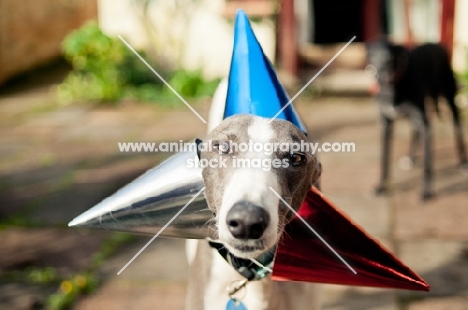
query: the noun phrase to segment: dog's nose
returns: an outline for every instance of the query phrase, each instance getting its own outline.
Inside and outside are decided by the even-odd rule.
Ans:
[[[268,225],[270,220],[269,214],[262,208],[246,201],[242,201],[235,204],[229,211],[227,215],[226,220],[229,230],[236,239],[258,239],[262,236],[265,229]]]

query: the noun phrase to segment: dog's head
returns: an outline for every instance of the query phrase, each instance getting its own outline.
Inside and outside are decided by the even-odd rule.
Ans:
[[[381,86],[387,86],[392,87],[400,81],[407,71],[409,52],[404,46],[394,44],[385,40],[378,40],[380,41],[373,42],[366,45],[367,57],[367,62],[369,66],[371,66],[378,81]]]
[[[284,225],[292,219],[294,214],[275,193],[279,194],[295,211],[301,206],[307,192],[320,176],[321,169],[316,157],[309,151],[297,150],[297,145],[308,143],[306,135],[298,128],[288,121],[274,120],[270,123],[268,119],[250,115],[237,115],[226,119],[209,134],[199,155],[203,170],[203,177],[206,188],[205,194],[209,207],[216,216],[219,239],[232,254],[244,258],[253,258],[273,247],[280,238]],[[294,143],[296,150],[291,147]]]
[[[380,40],[366,45],[367,55],[367,64],[366,68],[375,78],[375,83],[371,88],[371,93],[375,95],[379,100],[381,112],[389,118],[394,118],[398,113],[395,108],[402,99],[397,96],[402,94],[401,90],[404,85],[404,80],[408,67],[409,51],[403,46],[394,44],[385,40]]]

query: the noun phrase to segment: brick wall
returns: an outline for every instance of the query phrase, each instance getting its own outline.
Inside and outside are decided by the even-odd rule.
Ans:
[[[0,84],[17,74],[49,61],[60,55],[60,44],[67,33],[83,24],[87,20],[97,17],[97,0],[0,0]]]

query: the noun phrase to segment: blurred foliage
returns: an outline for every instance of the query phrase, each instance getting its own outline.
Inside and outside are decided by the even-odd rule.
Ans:
[[[71,276],[65,279],[60,279],[60,284],[58,290],[53,294],[48,297],[45,303],[47,309],[56,310],[70,309],[78,297],[92,292],[99,286],[99,280],[98,271],[104,260],[114,254],[117,249],[135,239],[134,235],[128,234],[126,233],[114,232],[108,239],[104,240],[98,252],[93,255],[91,266],[85,271]],[[45,277],[49,274],[44,274],[43,277]]]
[[[173,73],[172,77],[170,79],[169,83],[177,92],[183,96],[191,98],[211,96],[213,95],[220,81],[218,79],[210,81],[205,81],[202,74],[201,70],[193,71],[180,70]],[[169,89],[165,88],[167,93],[171,91]]]
[[[49,296],[46,301],[46,309],[56,310],[67,309],[71,307],[78,296],[89,293],[96,289],[99,283],[97,277],[91,273],[81,273],[73,276],[68,279],[61,281],[59,288],[57,292]]]
[[[99,269],[104,261],[115,253],[119,248],[135,239],[135,236],[127,233],[113,232],[109,237],[103,241],[99,250],[93,255],[90,266],[84,270],[77,273],[72,273],[60,274],[59,269],[52,267],[45,267],[29,266],[23,269],[17,269],[0,272],[0,281],[5,282],[17,282],[49,286],[58,286],[56,291],[45,299],[43,303],[45,309],[56,310],[61,310],[70,309],[74,303],[80,296],[92,293],[98,286],[100,282]]]
[[[466,94],[468,94],[468,52],[466,55],[466,64],[467,64],[465,69],[460,75],[459,73],[458,79],[462,84],[462,92]]]
[[[42,267],[30,266],[22,270],[13,270],[1,273],[1,279],[6,280],[12,282],[24,282],[34,284],[47,284],[59,282],[60,278],[56,269],[52,267]]]
[[[56,282],[59,278],[59,276],[55,268],[49,267],[42,268],[32,267],[28,267],[25,271],[27,275],[27,279],[32,283],[47,283]]]
[[[102,102],[116,102],[125,96],[131,86],[136,87],[149,84],[155,89],[158,82],[157,77],[117,38],[111,38],[102,33],[96,22],[89,22],[79,29],[74,31],[66,37],[62,44],[63,55],[71,64],[73,69],[58,89],[59,100],[67,102],[75,100],[86,100]],[[140,54],[145,57],[144,52]]]
[[[96,22],[91,22],[74,31],[66,37],[62,44],[63,55],[72,65],[73,69],[58,88],[58,97],[60,102],[65,103],[77,100],[82,100],[114,104],[123,98],[131,98],[147,102],[157,101],[161,104],[168,105],[180,104],[180,101],[160,80],[120,39],[107,36],[100,30]],[[212,95],[219,81],[205,82],[200,71],[191,72],[183,70],[168,72],[164,70],[157,64],[152,63],[151,66],[168,81],[171,86],[182,96],[186,98],[192,98]],[[143,58],[148,59],[143,51],[137,51]]]
[[[457,83],[458,81],[460,87],[459,90],[456,100],[457,105],[460,109],[461,114],[461,118],[465,121],[468,121],[468,112],[467,114],[468,108],[468,51],[466,54],[466,66],[464,71],[458,73],[457,76]]]

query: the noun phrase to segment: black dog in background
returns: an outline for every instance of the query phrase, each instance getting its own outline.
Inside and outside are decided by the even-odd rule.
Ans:
[[[425,44],[410,50],[402,46],[395,45],[384,40],[372,43],[367,46],[368,62],[375,74],[380,87],[377,97],[379,101],[382,127],[381,179],[376,192],[381,195],[389,190],[389,176],[391,145],[395,117],[401,113],[409,118],[414,128],[411,140],[409,155],[410,160],[414,162],[416,149],[422,137],[424,145],[424,186],[422,196],[424,200],[433,196],[432,181],[433,175],[432,142],[430,124],[425,105],[425,97],[431,97],[436,110],[438,113],[438,96],[444,96],[452,114],[455,133],[456,146],[461,164],[467,167],[468,163],[464,145],[459,113],[454,100],[457,89],[456,81],[450,63],[447,51],[440,44]]]

